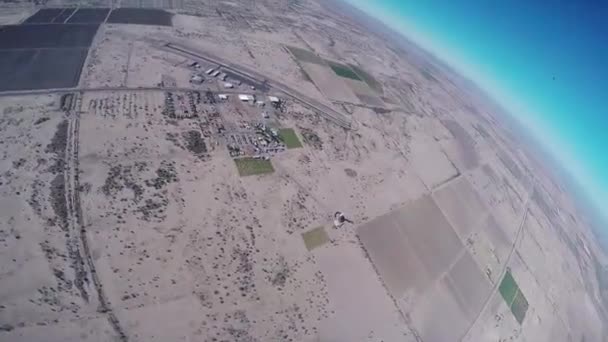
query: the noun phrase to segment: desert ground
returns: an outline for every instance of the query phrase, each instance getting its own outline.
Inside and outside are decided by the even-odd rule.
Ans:
[[[411,43],[389,39],[338,4],[313,1],[247,1],[139,0],[97,1],[53,0],[42,2],[0,2],[0,212],[0,341],[375,341],[608,341],[608,300],[604,267],[608,262],[586,219],[562,183],[506,123],[503,112],[470,83]],[[343,212],[349,221],[335,225],[335,212]]]

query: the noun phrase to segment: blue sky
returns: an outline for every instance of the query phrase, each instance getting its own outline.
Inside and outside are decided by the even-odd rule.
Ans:
[[[608,101],[608,1],[595,0],[577,1],[555,0],[551,1],[495,0],[452,1],[448,0],[378,0],[374,1],[347,0],[352,4],[381,20],[435,55],[478,84],[532,131],[578,181],[601,209],[608,200],[608,152],[603,150],[608,147],[608,112],[606,105]]]

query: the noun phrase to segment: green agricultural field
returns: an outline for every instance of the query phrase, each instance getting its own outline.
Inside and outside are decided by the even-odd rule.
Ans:
[[[282,128],[284,129],[279,129],[279,137],[285,144],[288,149],[297,148],[303,147],[302,146],[302,145],[294,130],[291,128]]]
[[[313,80],[311,79],[309,75],[304,69],[300,67],[300,70],[303,77],[305,81],[307,81],[313,84],[314,84]]]
[[[243,176],[258,175],[262,174],[273,173],[274,169],[270,160],[256,159],[247,157],[243,158],[234,159],[238,172],[241,177]]]
[[[430,71],[426,69],[425,69],[420,70],[420,71],[423,77],[427,80],[433,82],[438,82],[437,80]]]
[[[512,275],[510,271],[507,271],[499,287],[499,291],[507,304],[516,319],[521,325],[525,317],[529,304],[523,293],[521,291]]]
[[[383,88],[381,83],[377,81],[374,77],[359,67],[355,65],[351,64],[349,64],[350,68],[371,88],[380,94],[383,94]]]
[[[342,64],[329,61],[327,61],[332,70],[336,73],[335,74],[341,77],[353,79],[354,80],[363,81],[349,66]]]
[[[330,240],[324,228],[322,226],[301,234],[304,241],[305,245],[309,251],[325,244]]]
[[[519,323],[521,325],[525,317],[529,304],[527,300],[521,291],[518,291],[516,296],[515,297],[511,306],[511,310],[516,319]]]
[[[295,47],[289,46],[285,46],[297,60],[301,62],[306,62],[315,64],[324,65],[324,62],[322,58],[318,56],[313,52],[303,49]]]
[[[507,271],[499,287],[499,291],[504,299],[508,306],[510,306],[514,299],[518,291],[518,286],[512,276],[510,271]]]

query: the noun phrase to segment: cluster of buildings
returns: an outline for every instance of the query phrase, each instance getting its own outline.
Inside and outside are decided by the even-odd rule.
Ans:
[[[247,83],[247,81],[241,80],[234,76],[230,76],[232,78],[237,78],[233,80],[228,78],[229,76],[227,73],[221,71],[220,67],[211,67],[205,71],[198,71],[203,67],[197,62],[192,62],[188,65],[191,69],[198,70],[190,77],[190,83],[197,84],[201,84],[205,82],[207,78],[215,78],[222,82],[222,87],[225,89],[233,89],[241,86],[243,82]],[[271,96],[271,102],[279,103],[280,101],[277,97]],[[241,99],[243,101],[254,101],[249,97],[244,95]],[[249,84],[250,89],[254,91],[256,90],[256,86],[253,84]]]
[[[193,74],[190,79],[190,83],[197,84],[201,84],[205,82],[205,77],[217,78],[223,82],[223,88],[230,89],[234,88],[234,83],[226,82],[228,75],[215,68],[210,68],[203,73],[199,72]],[[189,64],[190,68],[197,70],[201,68],[201,65],[197,62],[193,62]]]
[[[205,73],[200,73],[198,72],[192,75],[191,79],[190,77],[190,82],[196,84],[200,84],[204,83],[205,79],[205,75],[215,78],[219,76],[222,81],[226,81],[227,75],[218,70],[214,69],[216,68],[211,68],[204,72]],[[193,62],[189,64],[190,69],[191,68],[197,70],[201,68],[201,65],[197,62]]]
[[[244,156],[256,158],[269,158],[272,154],[286,150],[284,142],[280,139],[278,131],[267,126],[265,121],[271,117],[265,108],[267,104],[276,109],[280,108],[282,101],[278,96],[261,97],[254,94],[236,93],[231,92],[216,95],[219,102],[229,101],[230,96],[234,96],[241,102],[260,108],[262,118],[256,123],[246,122],[235,125],[227,122],[225,127],[220,118],[201,118],[206,124],[208,134],[213,130],[225,140],[230,156],[234,158]],[[210,67],[206,70],[197,62],[191,62],[189,68],[196,70],[189,81],[194,84],[203,84],[207,79],[216,78],[224,89],[233,89],[241,86],[243,81],[229,79],[227,74],[217,67]],[[251,84],[251,90],[256,90],[255,86]],[[214,103],[212,100],[207,103]],[[234,129],[229,127],[234,125]]]
[[[249,103],[253,105],[257,105],[259,107],[264,107],[267,103],[262,100],[258,99],[255,95],[249,94],[238,94],[238,99],[243,102]],[[276,108],[281,104],[281,100],[275,96],[268,96],[269,102]],[[227,100],[229,96],[228,94],[218,94],[218,98],[223,101]]]
[[[176,119],[197,117],[199,110],[198,106],[202,103],[202,97],[200,93],[196,91],[190,91],[185,93],[179,93],[165,92],[165,97],[163,113],[167,116]]]
[[[230,134],[226,137],[228,142],[227,146],[231,157],[250,156],[256,158],[267,158],[271,155],[285,150],[286,146],[280,138],[277,130],[269,127],[263,123],[257,123],[252,125],[248,123],[243,123],[242,126],[246,131]]]

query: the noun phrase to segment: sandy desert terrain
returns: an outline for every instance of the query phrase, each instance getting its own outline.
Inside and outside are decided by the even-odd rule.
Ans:
[[[45,64],[21,51],[43,51],[50,43],[60,56],[76,56],[55,69],[0,88],[0,341],[606,341],[608,316],[602,274],[606,259],[587,222],[561,184],[504,124],[504,113],[459,76],[410,43],[394,42],[331,4],[313,1],[114,1],[110,3],[52,0],[45,5],[21,3],[0,3],[0,24],[11,27],[0,38],[25,39],[23,43],[0,43],[0,75],[12,75],[15,55]],[[343,212],[351,222],[335,228],[335,212]],[[73,34],[73,27],[86,27],[89,33]],[[136,7],[144,12],[117,10]]]

